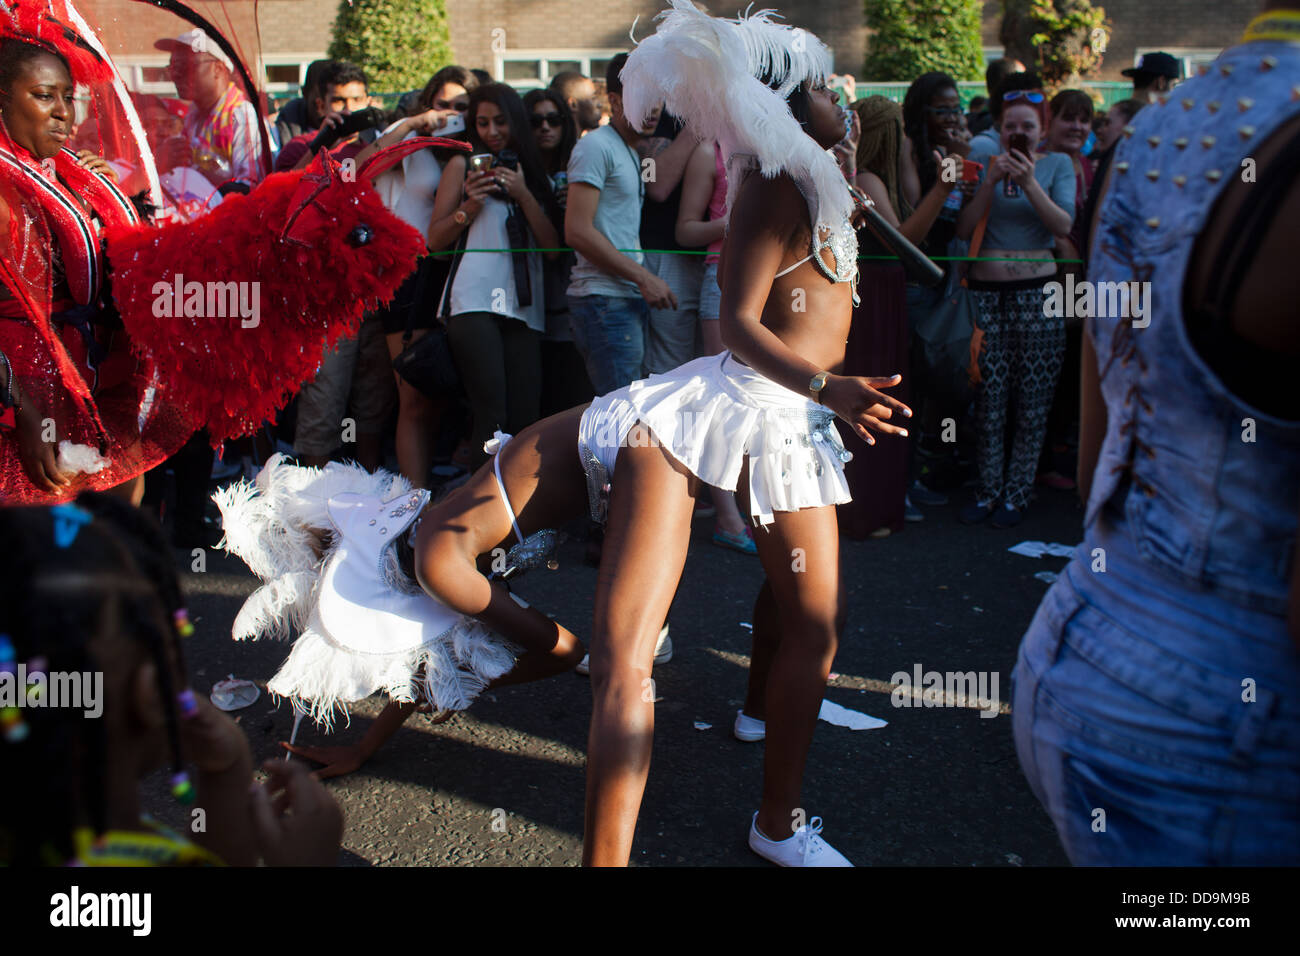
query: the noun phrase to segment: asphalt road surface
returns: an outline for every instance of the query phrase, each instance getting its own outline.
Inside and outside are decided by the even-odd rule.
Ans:
[[[884,728],[856,731],[819,721],[804,779],[807,817],[822,816],[825,838],[857,865],[1025,866],[1067,864],[1048,819],[1027,786],[1015,754],[1008,702],[1017,645],[1047,587],[1034,573],[1062,569],[1065,559],[1020,557],[1006,549],[1024,539],[1077,544],[1082,513],[1073,494],[1040,489],[1021,526],[1011,530],[961,526],[955,518],[964,494],[888,538],[841,544],[850,613],[825,699],[888,721]],[[340,865],[577,865],[581,858],[585,748],[590,710],[589,680],[571,672],[542,682],[493,691],[442,726],[416,714],[362,770],[327,782],[347,817]],[[632,855],[633,865],[770,866],[747,849],[746,835],[760,792],[763,744],[738,742],[730,729],[745,692],[751,606],[762,579],[758,560],[711,544],[712,519],[696,518],[692,547],[670,621],[675,657],[655,670],[658,697],[653,758]],[[191,553],[177,550],[197,630],[185,649],[194,688],[204,691],[229,674],[259,683],[264,696],[234,715],[249,735],[256,762],[278,754],[292,727],[292,708],[267,696],[264,687],[288,652],[276,642],[236,643],[230,637],[233,618],[257,581],[239,560],[209,550],[204,572],[190,573]],[[588,641],[596,571],[582,563],[583,543],[570,540],[560,546],[558,570],[535,570],[519,581],[516,592]],[[999,716],[983,717],[977,706],[893,707],[889,691],[892,674],[920,671],[986,672],[998,679]],[[331,737],[304,720],[298,742],[324,744],[356,741],[384,702],[376,696],[354,708],[350,727],[340,721]],[[159,787],[151,787],[149,810],[178,826],[185,818]]]

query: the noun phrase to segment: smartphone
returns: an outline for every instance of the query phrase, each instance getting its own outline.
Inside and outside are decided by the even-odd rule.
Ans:
[[[442,127],[435,131],[435,135],[445,137],[465,132],[465,123],[463,114],[458,113],[447,118]]]
[[[979,173],[983,168],[983,164],[963,158],[962,177],[962,182],[977,182],[979,178]]]
[[[472,172],[477,173],[481,173],[489,171],[493,163],[493,157],[491,153],[473,154],[469,160],[469,167]]]
[[[1031,148],[1027,134],[1021,133],[1016,133],[1009,136],[1008,150],[1016,150],[1027,156],[1031,156]],[[1004,195],[1010,198],[1018,197],[1021,193],[1020,186],[1009,177],[1004,180]]]

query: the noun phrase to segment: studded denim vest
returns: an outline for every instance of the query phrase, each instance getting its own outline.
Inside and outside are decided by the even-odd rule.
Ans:
[[[1274,418],[1233,397],[1190,346],[1183,322],[1183,286],[1195,240],[1219,196],[1258,146],[1285,121],[1300,112],[1300,45],[1258,40],[1227,49],[1207,71],[1177,87],[1163,102],[1141,109],[1117,149],[1108,197],[1104,200],[1088,276],[1101,300],[1105,282],[1147,282],[1146,317],[1113,315],[1135,309],[1098,309],[1091,325],[1108,422],[1085,519],[1088,536],[1096,535],[1098,521],[1124,527],[1124,534],[1107,538],[1126,542],[1143,563],[1195,590],[1212,592],[1233,603],[1284,614],[1300,504],[1300,423]]]

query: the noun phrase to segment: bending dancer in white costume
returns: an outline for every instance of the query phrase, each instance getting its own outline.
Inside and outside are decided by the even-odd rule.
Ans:
[[[526,681],[575,666],[584,651],[571,633],[534,610],[512,603],[505,586],[480,570],[485,555],[563,523],[586,507],[607,526],[595,605],[590,662],[594,703],[589,737],[584,862],[589,865],[626,865],[649,766],[654,720],[653,695],[644,694],[658,634],[684,567],[695,491],[701,482],[737,492],[740,504],[766,530],[755,537],[767,578],[757,600],[746,714],[767,720],[764,783],[759,811],[749,821],[751,848],[782,865],[850,865],[820,837],[817,818],[791,835],[807,752],[836,648],[843,607],[834,504],[849,501],[835,416],[872,444],[872,433],[906,435],[891,419],[911,416],[906,406],[876,390],[896,385],[902,377],[866,379],[835,374],[842,364],[851,316],[857,252],[848,188],[826,150],[844,136],[845,115],[824,83],[831,64],[826,48],[812,35],[776,25],[761,14],[738,20],[715,20],[683,0],[676,0],[657,32],[635,49],[623,73],[627,115],[643,115],[662,101],[700,137],[719,140],[733,162],[729,235],[721,259],[721,332],[730,351],[657,375],[528,427],[452,496],[424,510],[409,554],[389,549],[406,573],[390,575],[390,595],[412,577],[454,617],[427,630],[473,629],[463,614],[489,625],[485,648],[519,645],[527,651],[515,666],[480,667],[476,683]],[[443,659],[406,653],[400,675],[420,692],[399,692],[359,747],[306,749],[335,773],[353,769],[414,710],[416,695],[439,707],[461,708],[427,680],[431,661],[441,675]],[[336,587],[377,606],[372,574],[357,565]],[[475,657],[474,642],[454,641],[462,667]],[[366,643],[361,623],[334,643]],[[761,175],[746,175],[745,156]]]

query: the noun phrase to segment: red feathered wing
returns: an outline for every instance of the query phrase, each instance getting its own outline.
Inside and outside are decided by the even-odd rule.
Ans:
[[[389,302],[425,248],[423,236],[386,209],[366,178],[323,154],[307,170],[273,174],[247,196],[233,195],[198,222],[147,231],[118,229],[107,234],[113,294],[136,353],[157,377],[160,401],[186,410],[210,431],[214,443],[252,430],[276,412],[302,384],[314,377],[324,351],[345,335],[356,334],[363,312]]]

